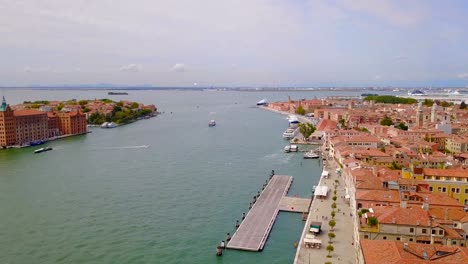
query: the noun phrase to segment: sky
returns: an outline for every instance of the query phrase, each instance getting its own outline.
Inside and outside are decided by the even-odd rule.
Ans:
[[[0,86],[66,85],[106,83],[120,85],[187,86],[289,86],[306,87],[329,86],[468,86],[468,1],[394,0],[286,0],[98,0],[0,0]]]

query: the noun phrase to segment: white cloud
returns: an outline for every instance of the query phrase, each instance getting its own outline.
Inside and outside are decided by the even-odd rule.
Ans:
[[[130,64],[122,66],[119,69],[119,71],[128,72],[138,72],[142,70],[143,68],[144,67],[140,64]]]
[[[456,76],[461,79],[468,78],[468,73],[461,73]]]
[[[185,72],[187,70],[185,64],[181,63],[178,63],[174,65],[171,69],[172,72]]]

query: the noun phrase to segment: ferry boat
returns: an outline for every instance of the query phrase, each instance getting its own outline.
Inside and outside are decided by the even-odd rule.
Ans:
[[[210,120],[208,124],[209,128],[210,127],[216,126],[216,124],[215,120]]]
[[[297,129],[289,128],[283,133],[283,138],[288,140],[293,138],[297,135],[298,131]]]
[[[35,154],[44,152],[52,150],[52,148],[50,147],[44,147],[46,148],[42,148],[34,150],[34,152]]]
[[[263,99],[257,102],[257,106],[267,106],[268,104],[268,102],[266,98]]]
[[[321,156],[319,154],[314,151],[309,151],[305,153],[304,154],[304,159],[317,159]]]

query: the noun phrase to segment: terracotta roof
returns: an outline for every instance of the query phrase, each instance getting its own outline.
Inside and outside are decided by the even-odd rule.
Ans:
[[[460,169],[437,169],[425,168],[423,169],[423,173],[424,175],[435,176],[440,176],[459,177],[468,177],[468,170]]]
[[[429,208],[429,211],[431,215],[435,217],[435,219],[439,220],[440,219],[446,219],[450,221],[450,222],[455,221],[459,221],[465,218],[468,220],[468,212],[466,212],[461,208]]]
[[[424,264],[428,263],[451,264],[468,263],[468,248],[463,247],[435,245],[414,243],[405,243],[396,241],[378,240],[361,240],[360,242],[365,261],[366,264]]]
[[[373,208],[375,216],[378,218],[379,223],[384,224],[396,224],[400,225],[423,226],[430,226],[430,217],[428,212],[422,209],[418,206],[408,208],[392,207],[384,206],[386,207],[377,207]]]
[[[400,198],[399,194],[397,190],[357,190],[356,193],[356,200],[368,201],[381,202],[387,202],[398,203],[400,202]]]
[[[14,111],[14,116],[24,116],[41,115],[46,115],[46,112],[44,112],[37,110],[27,109],[23,109],[25,110],[18,110]]]

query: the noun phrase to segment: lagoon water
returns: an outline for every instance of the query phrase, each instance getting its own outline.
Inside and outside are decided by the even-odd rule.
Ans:
[[[281,137],[288,124],[284,116],[251,107],[257,101],[265,97],[271,100],[287,100],[287,92],[225,92],[129,90],[129,95],[109,96],[105,90],[20,90],[8,89],[3,92],[9,103],[13,104],[28,100],[51,100],[109,98],[116,100],[122,99],[154,104],[165,113],[153,118],[113,129],[92,128],[90,134],[50,142],[53,151],[33,155],[33,148],[0,150],[0,263],[196,263],[292,263],[295,253],[294,242],[298,240],[303,227],[300,214],[280,212],[263,252],[224,251],[223,257],[215,257],[215,248],[229,231],[233,234],[235,223],[248,208],[249,203],[273,169],[279,174],[291,175],[295,178],[288,195],[310,196],[312,186],[318,182],[321,171],[318,160],[304,160],[301,154],[286,154],[282,152],[286,143]],[[323,92],[298,92],[289,94],[293,99],[323,97]],[[218,125],[211,128],[207,126],[209,119],[215,119]],[[340,96],[344,92],[328,93]]]

